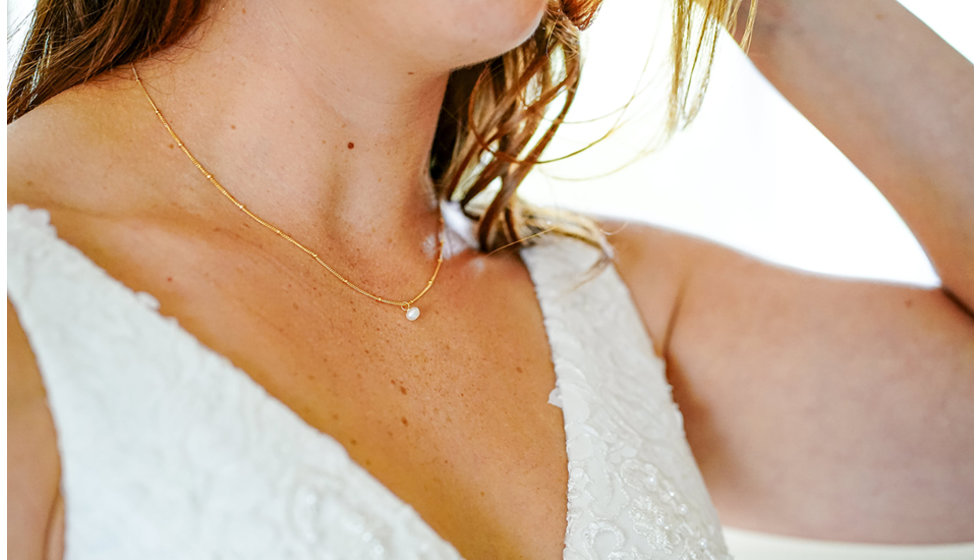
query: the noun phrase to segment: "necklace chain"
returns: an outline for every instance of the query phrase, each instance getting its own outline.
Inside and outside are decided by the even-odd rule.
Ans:
[[[381,303],[397,306],[406,312],[406,317],[410,320],[415,320],[419,315],[419,311],[414,305],[432,286],[440,270],[443,260],[444,234],[443,215],[439,211],[439,229],[437,233],[439,240],[438,257],[434,271],[423,289],[413,298],[406,300],[391,300],[371,293],[357,286],[323,261],[317,253],[304,245],[275,225],[255,214],[228,191],[203,165],[188,149],[156,105],[143,83],[135,66],[131,65],[135,80],[160,121],[169,133],[179,148],[210,183],[226,198],[253,220],[297,247],[346,285],[361,294]]]

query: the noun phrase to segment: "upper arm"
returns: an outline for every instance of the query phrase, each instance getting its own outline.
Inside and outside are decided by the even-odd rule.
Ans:
[[[8,300],[7,309],[7,346],[8,470],[7,486],[8,494],[8,557],[36,560],[60,557],[61,539],[58,520],[60,468],[54,424],[46,402],[45,392],[39,371],[27,338],[18,320],[13,307]]]
[[[974,206],[973,65],[898,1],[890,0],[868,0],[861,2],[822,2],[783,0],[760,2],[749,56],[767,80],[861,171],[897,211],[921,245],[947,290],[973,312],[973,210]]]
[[[769,264],[714,244],[641,226],[631,226],[632,232],[612,244],[622,246],[617,263],[667,363],[667,372],[684,415],[687,435],[723,521],[739,526],[819,538],[892,542],[937,542],[972,539],[972,318],[940,290],[827,277]]]

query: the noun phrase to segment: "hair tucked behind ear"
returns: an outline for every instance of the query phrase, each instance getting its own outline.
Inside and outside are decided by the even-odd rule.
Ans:
[[[460,201],[468,216],[478,221],[478,238],[484,251],[492,251],[511,244],[530,242],[536,234],[551,230],[604,247],[604,235],[593,221],[576,214],[532,207],[516,196],[516,191],[562,123],[574,98],[582,70],[578,35],[593,19],[602,0],[550,0],[540,27],[524,44],[497,58],[451,73],[431,153],[431,172],[442,198]],[[202,17],[206,0],[39,0],[8,94],[8,124],[62,91],[86,81],[107,70],[133,62],[178,43]],[[674,68],[667,127],[669,133],[686,125],[695,116],[705,89],[719,29],[733,27],[740,0],[675,0],[672,52]],[[497,191],[485,208],[472,209],[474,199],[493,185]],[[757,0],[752,0],[749,27]]]

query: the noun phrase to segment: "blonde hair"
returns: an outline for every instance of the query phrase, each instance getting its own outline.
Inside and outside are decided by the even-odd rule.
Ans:
[[[550,231],[584,240],[608,252],[604,234],[594,221],[577,213],[533,206],[517,196],[517,189],[565,119],[576,92],[581,74],[579,33],[592,21],[599,7],[600,1],[551,1],[538,32],[523,45],[499,57],[453,73],[434,150],[434,175],[442,197],[460,202],[468,216],[478,221],[477,236],[484,251],[493,251],[515,244],[529,245],[540,234]],[[720,29],[734,31],[742,0],[675,0],[673,13],[672,70],[664,138],[687,126],[696,116],[705,93]],[[747,50],[757,1],[751,0],[741,46]],[[471,211],[467,206],[494,185],[496,190],[490,202]],[[555,103],[559,104],[555,115],[545,120],[545,110]]]

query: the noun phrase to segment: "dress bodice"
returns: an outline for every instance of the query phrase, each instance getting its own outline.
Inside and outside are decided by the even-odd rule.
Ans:
[[[424,522],[417,512],[353,461],[339,442],[308,425],[223,356],[204,346],[173,319],[160,314],[153,296],[132,291],[56,235],[46,211],[18,205],[8,209],[8,292],[41,370],[58,436],[66,521],[67,559],[180,558],[460,558],[456,550]],[[548,401],[563,410],[569,478],[564,559],[729,559],[718,520],[684,436],[682,421],[664,374],[664,363],[655,353],[627,289],[611,265],[591,275],[596,249],[579,241],[554,235],[520,251],[535,286],[549,341],[557,384]]]

